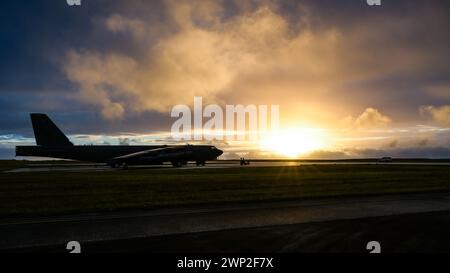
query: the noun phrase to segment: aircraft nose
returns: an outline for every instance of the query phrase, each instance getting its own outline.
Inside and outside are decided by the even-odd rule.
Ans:
[[[223,151],[219,149],[216,149],[217,157],[223,154]]]

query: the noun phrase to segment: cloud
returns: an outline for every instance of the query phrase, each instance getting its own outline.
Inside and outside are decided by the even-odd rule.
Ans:
[[[366,129],[386,127],[388,125],[392,122],[391,118],[379,112],[379,110],[372,108],[367,108],[361,115],[356,118],[349,116],[342,121],[345,126],[349,126],[353,128],[362,129],[362,128]]]
[[[71,51],[67,56],[67,63],[65,70],[67,77],[81,87],[80,99],[97,105],[102,108],[102,114],[107,118],[116,118],[122,115],[125,108],[130,111],[146,111],[153,110],[161,112],[168,112],[174,105],[182,103],[186,104],[191,103],[195,95],[210,99],[227,87],[233,73],[231,56],[227,56],[225,46],[221,47],[219,34],[193,29],[162,40],[150,48],[146,55],[140,60],[125,55],[113,54],[103,54],[95,52],[81,52]]]
[[[113,32],[120,33],[127,32],[131,32],[135,38],[139,39],[143,39],[147,34],[147,28],[144,22],[138,19],[133,19],[124,17],[119,14],[114,14],[106,18],[104,22],[107,29]]]
[[[448,1],[434,0],[425,1],[398,0],[381,9],[371,9],[362,1],[318,1],[314,0],[294,1],[250,0],[153,1],[131,0],[127,1],[96,1],[75,13],[64,4],[56,5],[50,3],[26,4],[8,0],[4,10],[10,11],[0,18],[0,30],[9,42],[0,44],[3,54],[0,69],[4,75],[0,80],[1,104],[0,132],[32,135],[27,112],[42,111],[62,120],[69,133],[116,134],[123,132],[148,132],[152,130],[169,130],[171,121],[167,111],[175,104],[191,104],[193,94],[205,96],[205,102],[255,104],[281,104],[281,124],[298,122],[298,126],[334,128],[340,119],[351,113],[355,118],[368,106],[374,107],[393,120],[391,128],[402,126],[415,126],[418,122],[417,109],[422,105],[450,105],[448,72],[450,68],[449,57],[450,33],[443,31],[450,26]],[[33,30],[37,24],[41,25],[41,35],[35,35],[33,31],[11,32],[9,26],[13,25],[23,30]],[[19,12],[24,15],[20,18],[13,15]],[[105,116],[113,122],[103,121]]]
[[[166,114],[175,104],[191,104],[194,95],[203,96],[206,102],[256,104],[280,104],[285,117],[296,116],[303,120],[312,120],[316,123],[336,124],[336,116],[345,114],[341,104],[354,111],[359,107],[371,104],[392,103],[385,97],[405,95],[403,91],[394,92],[386,85],[398,85],[397,81],[384,79],[407,75],[420,81],[428,68],[445,69],[448,64],[442,63],[440,43],[432,43],[435,53],[430,53],[429,46],[425,55],[421,43],[412,43],[408,37],[418,37],[417,32],[425,32],[423,26],[435,23],[430,18],[440,21],[447,20],[433,4],[422,10],[420,24],[416,20],[416,11],[407,9],[409,17],[401,20],[392,12],[374,14],[369,12],[367,17],[352,24],[343,19],[345,11],[341,10],[342,16],[326,18],[327,8],[310,1],[289,4],[273,1],[251,1],[247,4],[225,1],[166,1],[158,7],[160,16],[144,16],[145,12],[128,12],[125,8],[117,10],[100,20],[102,30],[113,35],[124,34],[130,46],[127,50],[110,48],[100,49],[90,48],[84,49],[74,48],[66,54],[63,70],[67,78],[81,89],[79,96],[81,101],[100,107],[103,117],[115,119],[129,112],[157,111]],[[359,127],[386,124],[390,120],[373,112],[357,121]],[[446,38],[440,34],[427,31],[426,36],[433,41]],[[146,11],[144,3],[134,4]],[[398,107],[391,107],[393,112],[397,111]],[[374,92],[373,85],[380,89]],[[412,98],[408,103],[415,103]]]
[[[126,111],[152,111],[166,112],[177,103],[190,104],[194,95],[202,96],[208,101],[240,100],[239,103],[257,103],[262,100],[286,104],[285,111],[302,109],[301,116],[332,117],[331,112],[317,112],[318,105],[331,104],[330,94],[337,93],[336,88],[348,80],[362,80],[380,73],[374,66],[378,64],[364,57],[367,50],[356,45],[364,34],[359,30],[341,30],[331,25],[315,29],[309,26],[306,11],[298,15],[301,19],[293,20],[271,5],[260,4],[257,8],[225,17],[224,5],[214,4],[210,1],[203,1],[199,4],[187,1],[167,1],[164,23],[146,22],[144,18],[130,18],[116,13],[105,19],[106,30],[114,32],[130,32],[134,38],[131,43],[144,44],[144,51],[137,56],[135,52],[102,52],[90,50],[72,50],[67,54],[63,69],[69,80],[81,87],[80,97],[84,101],[99,105],[105,118],[116,118]],[[399,63],[390,63],[382,65],[389,68],[385,73],[399,69]],[[291,96],[300,97],[302,108],[292,103]],[[164,33],[159,36],[150,35],[153,39],[141,39],[151,33]],[[406,58],[412,62],[417,59]],[[274,96],[280,93],[284,96]]]
[[[439,107],[431,106],[424,106],[420,107],[420,113],[425,116],[427,117],[431,117],[432,120],[436,123],[443,126],[450,126],[450,106],[443,106]]]
[[[424,147],[428,145],[429,143],[429,139],[427,138],[423,138],[425,139],[420,139],[418,142],[418,146],[420,147]]]
[[[449,99],[450,97],[450,84],[446,83],[448,84],[441,84],[431,85],[426,89],[427,93],[439,99]]]
[[[355,121],[356,126],[359,127],[383,127],[387,125],[392,121],[389,117],[382,114],[376,109],[372,108],[367,108]]]
[[[117,139],[119,140],[119,145],[130,145],[130,139],[128,138],[121,138]]]
[[[390,148],[396,148],[398,146],[399,142],[398,140],[392,140],[392,141],[388,143],[387,147]]]

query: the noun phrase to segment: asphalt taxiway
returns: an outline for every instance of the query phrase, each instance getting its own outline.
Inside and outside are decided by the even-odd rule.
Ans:
[[[383,216],[401,215],[415,213],[450,211],[450,193],[429,193],[427,194],[410,194],[379,196],[319,199],[311,200],[274,202],[177,208],[115,213],[90,214],[41,218],[15,219],[4,219],[0,221],[0,250],[40,247],[55,245],[61,245],[73,240],[84,242],[106,242],[110,241],[137,238],[147,238],[156,236],[239,229],[289,225],[295,224],[323,222],[336,220],[355,219]]]
[[[150,165],[136,166],[130,166],[129,169],[166,169],[170,170],[183,169],[208,169],[231,168],[273,167],[283,167],[307,165],[410,165],[433,166],[450,166],[450,162],[429,162],[425,161],[409,162],[387,162],[365,161],[252,161],[250,165],[241,166],[237,161],[214,161],[213,162],[209,162],[204,166],[197,166],[193,163],[189,163],[189,164],[180,168],[173,168],[173,166],[169,164],[148,166]],[[34,163],[15,169],[5,171],[5,173],[18,173],[41,172],[50,172],[54,171],[65,172],[93,172],[116,171],[123,170],[120,168],[114,169],[104,164],[79,163],[69,164],[71,163],[63,164],[59,163],[51,164],[44,164]]]

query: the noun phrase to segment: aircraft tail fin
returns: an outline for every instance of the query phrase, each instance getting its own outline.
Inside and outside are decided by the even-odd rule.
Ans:
[[[58,128],[46,114],[32,113],[30,115],[37,145],[42,146],[74,146],[59,128]]]

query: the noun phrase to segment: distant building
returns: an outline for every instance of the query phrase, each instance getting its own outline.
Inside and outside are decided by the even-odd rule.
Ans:
[[[383,157],[378,160],[380,162],[392,162],[393,160],[393,158],[391,157]]]

